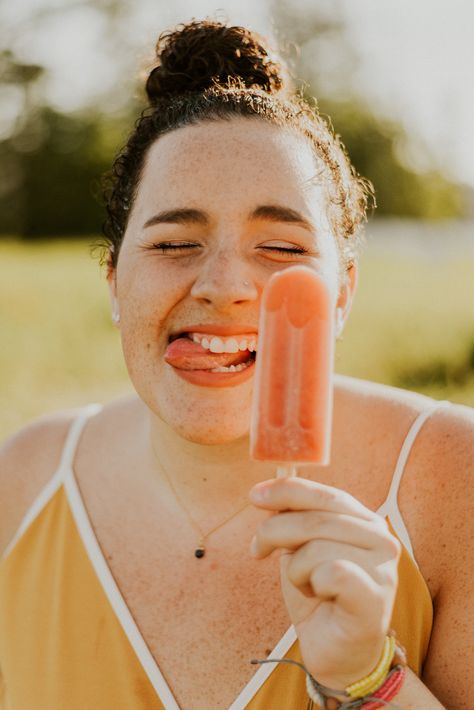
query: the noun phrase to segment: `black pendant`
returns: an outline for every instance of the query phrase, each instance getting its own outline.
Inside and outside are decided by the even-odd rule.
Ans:
[[[205,554],[205,549],[204,547],[200,547],[196,549],[194,553],[196,558],[202,558]]]

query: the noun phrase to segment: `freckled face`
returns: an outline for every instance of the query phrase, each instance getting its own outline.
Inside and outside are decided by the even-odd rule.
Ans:
[[[159,139],[150,147],[119,256],[115,282],[110,278],[111,292],[117,297],[123,353],[134,388],[147,406],[185,438],[202,443],[225,443],[246,435],[249,425],[253,375],[234,380],[227,386],[213,386],[209,379],[199,385],[184,378],[164,359],[171,342],[178,333],[188,332],[201,324],[210,334],[224,327],[227,335],[257,332],[260,296],[265,283],[274,272],[298,263],[314,268],[329,281],[336,297],[338,290],[338,254],[329,224],[323,187],[313,180],[317,169],[309,143],[304,138],[259,120],[238,119],[197,124],[173,131]]]

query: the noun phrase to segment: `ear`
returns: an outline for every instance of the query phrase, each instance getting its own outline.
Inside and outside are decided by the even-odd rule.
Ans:
[[[117,298],[116,277],[116,269],[113,265],[112,257],[112,253],[109,251],[107,262],[107,279],[111,304],[112,314],[112,319],[117,328],[120,320],[118,302]]]
[[[347,319],[351,309],[357,285],[358,277],[358,266],[356,262],[353,262],[346,270],[344,281],[341,287],[336,307],[336,338],[340,337],[344,328],[345,323]]]

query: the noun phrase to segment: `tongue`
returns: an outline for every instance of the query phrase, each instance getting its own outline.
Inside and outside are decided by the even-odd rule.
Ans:
[[[179,369],[190,370],[209,370],[221,366],[236,365],[249,360],[249,351],[247,350],[236,353],[212,353],[186,337],[181,337],[169,344],[165,352],[164,358],[167,363]]]

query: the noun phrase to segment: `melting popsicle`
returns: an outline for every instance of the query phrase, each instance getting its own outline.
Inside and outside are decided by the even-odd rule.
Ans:
[[[250,437],[250,453],[253,458],[278,462],[325,464],[329,464],[332,411],[334,350],[334,321],[330,291],[325,281],[307,266],[295,266],[276,273],[270,279],[263,292],[260,316],[259,337]],[[295,475],[293,465],[278,468],[277,476]]]

